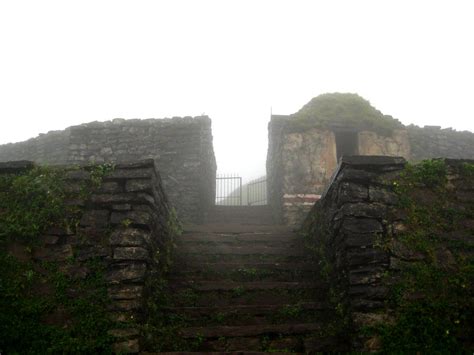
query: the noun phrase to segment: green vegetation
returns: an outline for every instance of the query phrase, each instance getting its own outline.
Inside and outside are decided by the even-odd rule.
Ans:
[[[80,217],[80,210],[76,207],[67,205],[65,201],[72,196],[64,179],[65,171],[60,169],[35,168],[27,172],[0,176],[0,352],[11,353],[110,353],[113,337],[107,333],[113,324],[109,319],[107,313],[108,300],[104,277],[104,266],[100,260],[90,260],[79,266],[73,255],[60,265],[55,262],[40,262],[32,256],[41,247],[39,238],[49,227],[56,226],[73,232]],[[91,184],[99,183],[102,172],[97,172]],[[75,272],[84,271],[84,277],[72,277]],[[80,194],[85,195],[87,186],[85,184]]]
[[[384,352],[460,353],[466,350],[465,346],[474,338],[474,331],[472,323],[474,316],[474,305],[473,301],[474,289],[474,250],[472,221],[474,220],[474,203],[470,201],[460,201],[454,188],[448,182],[448,168],[443,160],[426,160],[417,165],[409,165],[394,186],[400,198],[399,207],[406,216],[405,226],[402,232],[395,236],[396,250],[393,245],[385,245],[389,250],[402,255],[400,270],[389,272],[386,276],[386,282],[390,290],[390,297],[387,307],[393,311],[394,322],[371,330],[380,336]],[[464,164],[451,173],[459,177],[458,190],[461,185],[474,186],[473,164]]]
[[[7,240],[20,240],[32,242],[47,228],[58,222],[65,214],[64,204],[65,192],[64,187],[63,174],[58,170],[54,170],[43,168],[35,168],[25,174],[11,175],[0,175],[0,242],[4,243]]]
[[[334,336],[346,340],[351,333],[350,315],[347,302],[347,296],[345,290],[344,284],[341,280],[342,275],[335,269],[331,252],[330,244],[332,235],[325,219],[325,211],[321,209],[315,210],[313,208],[313,213],[311,213],[308,220],[306,220],[301,231],[301,234],[305,241],[305,248],[310,251],[314,261],[319,267],[319,276],[327,283],[326,297],[332,310],[330,320],[320,335],[323,336]]]
[[[296,113],[292,115],[292,119],[287,124],[286,129],[290,131],[303,131],[307,129],[315,127],[322,128],[327,128],[333,125],[342,126],[354,127],[358,129],[370,130],[389,137],[394,129],[403,128],[403,125],[397,120],[390,116],[384,115],[376,109],[366,100],[356,94],[344,93],[327,93],[314,98]]]

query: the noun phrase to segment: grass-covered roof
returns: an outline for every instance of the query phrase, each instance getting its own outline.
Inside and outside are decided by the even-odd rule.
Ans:
[[[348,93],[326,93],[318,96],[312,99],[297,112],[291,116],[287,128],[291,130],[296,130],[305,129],[313,127],[330,128],[340,128],[345,127],[363,130],[370,130],[387,135],[391,133],[393,129],[402,128],[403,126],[399,121],[390,116],[384,114],[372,106],[369,101],[356,94]]]

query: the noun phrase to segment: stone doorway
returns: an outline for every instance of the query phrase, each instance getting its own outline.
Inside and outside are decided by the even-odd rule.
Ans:
[[[359,155],[358,142],[358,131],[335,131],[336,144],[337,160],[339,161],[342,156],[351,155]]]

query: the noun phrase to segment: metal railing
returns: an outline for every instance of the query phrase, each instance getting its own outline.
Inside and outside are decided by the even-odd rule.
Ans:
[[[225,205],[229,206],[236,205],[242,205],[242,178],[233,174],[226,174],[222,175],[217,175],[216,180],[216,205]]]
[[[267,205],[267,181],[265,176],[251,181],[247,185],[247,203],[250,207],[250,205]]]

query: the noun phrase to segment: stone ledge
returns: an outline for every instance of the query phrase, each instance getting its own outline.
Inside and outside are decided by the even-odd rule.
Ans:
[[[21,160],[23,161],[16,161],[0,162],[0,173],[3,174],[7,174],[16,173],[32,169],[36,166],[34,162],[26,160]]]

